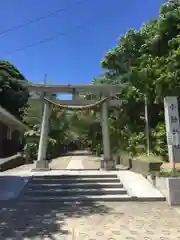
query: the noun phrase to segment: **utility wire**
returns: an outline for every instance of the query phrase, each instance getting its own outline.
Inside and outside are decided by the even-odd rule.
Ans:
[[[35,18],[26,22],[22,24],[17,25],[13,27],[6,29],[0,32],[0,36],[4,35],[4,34],[18,30],[21,28],[23,28],[36,22],[38,22],[42,20],[55,15],[61,12],[64,12],[70,9],[66,8],[61,8],[59,9],[58,9],[54,11],[50,12],[43,16]],[[74,2],[76,3],[72,5],[76,5],[75,6],[80,4],[84,1],[80,0],[76,2]]]
[[[23,51],[29,48],[35,47],[44,43],[52,41],[60,37],[61,36],[66,36],[67,34],[67,32],[60,32],[52,36],[46,38],[42,40],[38,41],[35,42],[19,48],[17,48],[11,51],[4,53],[7,55],[11,55],[17,52]],[[75,26],[74,25],[73,29],[80,29],[84,27],[84,25],[80,24]],[[95,17],[94,15],[92,16],[86,21],[84,22],[88,23],[91,22],[92,24],[92,18],[94,21]],[[108,10],[104,12],[109,14],[108,15],[108,16],[112,16],[109,13],[109,9],[106,9]],[[98,13],[98,17],[101,17],[99,11]]]
[[[29,48],[31,48],[42,44],[48,42],[52,41],[60,37],[61,36],[66,36],[67,34],[67,32],[60,32],[54,35],[39,41],[32,43],[22,47],[16,49],[8,52],[7,51],[6,55],[11,55],[17,52],[23,51]],[[81,28],[80,29],[84,27],[82,24],[81,24],[74,26],[73,29],[77,29]],[[91,22],[92,19],[94,19],[94,16],[92,16],[85,22],[89,23],[87,22]],[[98,18],[99,16],[99,11],[98,13]],[[108,10],[109,12],[109,9]]]
[[[57,38],[61,36],[65,36],[67,34],[65,33],[61,32],[53,36],[47,38],[40,41],[35,42],[30,44],[23,47],[18,48],[12,51],[6,53],[6,55],[10,55],[14,53],[22,51],[27,49],[30,48],[37,46],[44,43],[49,42],[56,39]]]

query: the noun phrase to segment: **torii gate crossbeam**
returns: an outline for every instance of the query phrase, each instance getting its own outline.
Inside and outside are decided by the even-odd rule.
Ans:
[[[103,141],[103,150],[104,154],[101,163],[101,168],[109,170],[114,168],[114,162],[112,159],[110,145],[110,140],[108,124],[108,107],[109,105],[113,106],[117,105],[121,105],[121,100],[112,100],[112,96],[114,97],[121,92],[122,85],[54,85],[32,84],[28,83],[28,87],[30,91],[40,93],[39,97],[40,96],[45,95],[50,99],[54,99],[57,94],[65,94],[69,93],[73,95],[73,99],[71,100],[71,104],[74,105],[78,102],[79,105],[85,105],[84,100],[79,95],[86,94],[93,94],[97,96],[103,98],[105,97],[109,99],[102,103],[101,110],[101,117]],[[51,109],[50,104],[48,101],[43,100],[43,115],[41,129],[41,133],[38,152],[38,157],[36,167],[37,170],[48,169],[46,158],[47,145],[48,137],[49,121],[50,113]],[[93,100],[85,100],[87,104],[88,101],[92,103]],[[40,100],[37,97],[36,100]],[[58,100],[60,103],[62,101]]]

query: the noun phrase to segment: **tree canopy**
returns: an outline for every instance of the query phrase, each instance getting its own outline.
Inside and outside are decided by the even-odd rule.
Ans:
[[[87,148],[89,146],[92,150],[96,151],[96,146],[99,142],[98,137],[98,133],[100,126],[100,122],[96,120],[94,115],[87,114],[87,110],[84,112],[76,112],[67,110],[63,110],[56,107],[53,107],[51,114],[50,123],[48,145],[48,158],[51,159],[52,157],[59,156],[59,154],[64,152],[68,150],[73,150],[83,147]],[[24,117],[24,120],[31,130],[29,130],[26,134],[27,143],[24,149],[30,152],[30,158],[36,159],[37,155],[38,145],[40,135],[41,117],[40,112],[41,114],[41,104],[35,101],[28,109],[27,107],[26,113]]]
[[[0,105],[6,109],[10,112],[15,116],[21,119],[28,101],[29,94],[27,89],[20,84],[20,83],[16,81],[12,81],[11,78],[18,79],[18,80],[27,81],[20,71],[8,61],[0,61]]]
[[[132,29],[128,30],[126,34],[120,37],[119,44],[108,51],[101,63],[104,73],[100,76],[92,79],[93,84],[122,84],[123,88],[121,94],[117,97],[122,100],[122,106],[109,110],[109,126],[111,138],[111,147],[112,151],[127,150],[130,154],[135,155],[146,151],[145,122],[145,97],[147,100],[149,121],[151,140],[151,153],[167,157],[167,150],[164,117],[164,105],[163,100],[165,96],[179,96],[180,88],[180,2],[175,0],[169,1],[160,8],[159,17],[150,21],[142,26],[140,30]],[[49,158],[55,151],[61,151],[73,143],[79,143],[88,146],[93,150],[102,145],[102,139],[100,117],[100,113],[99,108],[92,112],[84,112],[78,113],[65,110],[61,111],[54,107],[51,117],[49,140]],[[5,77],[0,80],[1,91],[0,96],[3,105],[12,112],[20,114],[19,109],[23,108],[27,100],[28,92]],[[24,119],[32,130],[25,136],[34,136],[39,137],[39,132],[41,120],[40,105],[36,104],[29,107],[26,112]],[[15,77],[24,81],[25,79],[14,66],[9,66],[9,62],[0,62],[0,75],[5,64],[6,75]],[[37,154],[37,141],[35,145],[31,144]],[[13,111],[12,102],[17,102],[15,109]],[[84,98],[89,99],[89,94]],[[94,100],[97,96],[91,96]],[[21,92],[24,95],[20,96]],[[5,99],[8,99],[6,103]]]
[[[125,35],[120,37],[120,43],[109,51],[100,64],[105,70],[104,76],[95,79],[95,83],[117,84],[121,83],[125,85],[121,95],[121,99],[125,100],[119,112],[117,117],[111,116],[110,119],[112,129],[116,129],[113,133],[121,142],[122,147],[127,149],[135,155],[139,150],[144,151],[145,140],[144,131],[144,98],[147,97],[148,103],[149,118],[151,130],[151,148],[153,153],[166,155],[167,148],[166,144],[164,120],[164,113],[163,98],[166,96],[178,96],[180,91],[180,16],[180,1],[170,1],[160,7],[159,17],[142,26],[141,30],[129,29]]]

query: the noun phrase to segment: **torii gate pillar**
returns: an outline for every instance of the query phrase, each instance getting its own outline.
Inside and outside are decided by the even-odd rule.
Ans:
[[[82,99],[77,96],[80,94],[84,94],[89,93],[93,95],[100,96],[104,96],[108,95],[108,100],[103,103],[101,107],[102,113],[101,113],[103,144],[103,150],[104,154],[103,159],[101,163],[101,168],[109,170],[114,168],[115,164],[112,158],[110,148],[110,140],[108,122],[108,105],[113,106],[118,106],[122,103],[117,99],[113,99],[109,98],[111,96],[116,96],[120,91],[123,86],[121,85],[100,85],[102,84],[96,85],[52,85],[30,84],[25,83],[32,92],[47,93],[49,97],[53,97],[53,95],[61,93],[68,94],[68,93],[73,94],[73,98],[72,102],[77,101],[82,103]],[[46,100],[44,107],[42,123],[41,128],[41,134],[40,138],[38,154],[38,158],[36,166],[36,169],[40,170],[43,169],[48,169],[48,163],[46,160],[46,155],[48,139],[49,123],[49,118],[51,109],[50,104]],[[64,105],[69,104],[65,101]],[[92,101],[90,100],[83,100],[86,101]]]
[[[35,170],[49,170],[48,163],[46,157],[48,142],[49,123],[49,120],[51,107],[49,102],[45,101],[44,104],[43,110],[43,114],[41,128],[40,138],[38,152],[38,156],[36,164],[36,166]]]
[[[108,121],[108,101],[106,101],[102,104],[101,108],[102,112],[101,114],[102,120],[101,118],[102,127],[103,145],[103,159],[101,161],[101,168],[107,170],[111,170],[115,168],[115,164],[113,160],[111,155],[110,142],[109,130]]]

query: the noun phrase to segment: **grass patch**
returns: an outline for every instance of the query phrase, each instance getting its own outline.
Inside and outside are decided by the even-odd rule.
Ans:
[[[146,156],[148,155],[139,155],[134,158],[132,159],[134,160],[138,160],[148,162],[163,162],[163,158],[160,156],[152,155]]]
[[[172,169],[166,170],[162,169],[159,171],[151,171],[151,177],[155,178],[156,177],[165,177],[163,178],[168,177],[180,177],[180,170],[177,170],[173,171]]]
[[[168,172],[168,170],[161,170],[158,174],[157,176],[160,177],[180,177],[180,170],[175,170],[174,172],[171,168]]]

